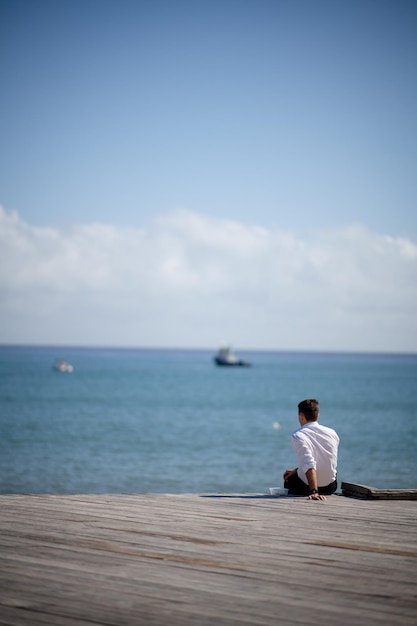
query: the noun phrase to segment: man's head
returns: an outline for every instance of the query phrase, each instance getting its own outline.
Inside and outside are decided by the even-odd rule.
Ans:
[[[314,399],[308,399],[301,401],[298,405],[298,410],[300,422],[302,421],[302,416],[306,422],[310,422],[317,421],[319,417],[319,404],[318,400]]]

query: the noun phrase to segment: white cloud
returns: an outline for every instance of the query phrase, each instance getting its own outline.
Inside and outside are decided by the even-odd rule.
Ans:
[[[372,232],[359,224],[337,230],[313,233],[303,241],[293,233],[211,218],[181,209],[158,217],[144,229],[129,229],[101,224],[75,225],[68,229],[34,227],[22,221],[16,212],[8,212],[0,208],[0,342],[72,343],[98,345],[140,345],[215,346],[224,339],[238,346],[281,349],[417,350],[417,247],[412,241]]]

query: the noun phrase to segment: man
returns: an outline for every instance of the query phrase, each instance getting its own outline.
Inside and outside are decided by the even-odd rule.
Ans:
[[[315,399],[308,399],[298,403],[298,417],[301,428],[294,432],[292,436],[292,445],[298,460],[298,467],[286,470],[283,476],[284,480],[284,487],[289,490],[289,494],[296,495],[307,495],[310,500],[326,500],[325,494],[329,495],[335,492],[337,488],[336,474],[337,470],[337,458],[339,438],[336,432],[331,428],[318,424],[319,412],[319,402]]]

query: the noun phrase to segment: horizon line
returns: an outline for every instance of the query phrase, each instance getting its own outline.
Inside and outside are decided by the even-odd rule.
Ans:
[[[0,348],[22,348],[45,349],[74,350],[97,350],[166,351],[184,351],[195,352],[199,351],[210,352],[216,352],[221,346],[216,348],[200,346],[201,347],[179,346],[145,346],[147,345],[128,346],[108,344],[100,345],[78,344],[33,343],[0,342]],[[417,356],[417,351],[385,350],[365,350],[361,351],[357,350],[339,349],[316,349],[312,348],[308,349],[294,348],[269,348],[241,347],[233,349],[238,352],[289,354],[297,353],[298,354],[333,355],[404,356]]]

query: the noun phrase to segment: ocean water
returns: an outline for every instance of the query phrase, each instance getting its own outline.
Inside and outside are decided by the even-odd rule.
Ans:
[[[336,429],[341,439],[337,479],[384,488],[417,488],[417,402],[417,355],[312,354],[269,352],[238,352],[238,356],[253,362],[251,368],[218,368],[213,363],[213,352],[205,350],[161,350],[0,347],[0,493],[169,493],[248,492],[267,493],[269,487],[282,486],[282,472],[296,465],[290,442],[291,433],[298,427],[297,403],[304,398],[317,397],[321,405],[320,422]],[[56,358],[65,358],[75,367],[72,374],[57,373],[52,367]]]

